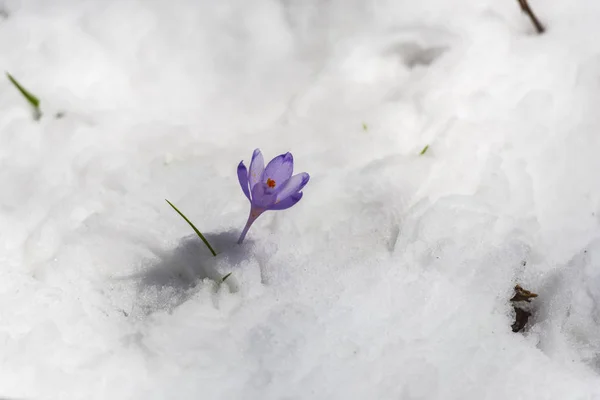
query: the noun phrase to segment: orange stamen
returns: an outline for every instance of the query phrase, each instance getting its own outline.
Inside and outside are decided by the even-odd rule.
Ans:
[[[273,188],[276,186],[276,182],[270,178],[269,179],[268,177],[267,182],[268,187]]]

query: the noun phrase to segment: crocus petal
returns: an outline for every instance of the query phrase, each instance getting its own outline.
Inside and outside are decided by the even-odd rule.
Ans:
[[[301,173],[291,177],[277,193],[277,197],[276,201],[281,202],[295,193],[300,192],[308,182],[310,178],[309,173]]]
[[[248,199],[249,201],[250,199],[249,183],[248,178],[248,171],[242,160],[238,166],[237,170],[238,178],[239,182],[244,193]]]
[[[276,200],[276,193],[270,193],[267,189],[267,185],[261,182],[260,182],[252,188],[251,195],[251,203],[253,208],[259,209],[266,209],[275,204]]]
[[[255,149],[253,153],[252,159],[250,164],[249,175],[248,175],[250,186],[251,191],[261,179],[262,175],[264,171],[264,161],[262,153],[259,149]]]
[[[297,203],[302,198],[303,194],[302,192],[298,192],[300,193],[295,193],[290,196],[279,202],[276,202],[274,206],[269,207],[269,210],[283,210],[291,207]]]
[[[293,170],[293,156],[290,152],[280,155],[271,160],[266,167],[262,178],[262,182],[267,184],[267,191],[273,192],[274,191],[279,191],[280,187],[291,177]]]

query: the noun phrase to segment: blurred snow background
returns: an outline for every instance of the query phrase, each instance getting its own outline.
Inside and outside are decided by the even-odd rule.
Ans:
[[[36,124],[25,101],[7,80],[0,81],[0,395],[12,399],[558,399],[600,399],[600,50],[597,0],[531,2],[549,32],[539,37],[515,1],[481,0],[203,0],[5,0],[0,3],[0,65],[40,98],[44,117]],[[288,211],[264,214],[254,225],[243,247],[234,244],[247,216],[248,204],[236,181],[236,165],[258,146],[268,158],[287,151],[294,153],[297,170],[312,174],[302,202]],[[517,283],[539,294],[526,333],[512,333],[513,312],[509,300]],[[220,254],[214,259],[164,200],[172,200],[203,231]],[[233,272],[226,284],[218,284],[218,277]]]

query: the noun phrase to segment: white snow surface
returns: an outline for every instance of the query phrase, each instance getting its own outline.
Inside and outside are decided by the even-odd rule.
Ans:
[[[310,400],[600,399],[600,3],[596,0],[530,0],[531,6],[549,30],[539,37],[515,0],[177,0],[5,0],[0,3],[0,65],[40,98],[43,117],[36,123],[25,100],[6,79],[0,81],[0,397],[8,399],[136,399]],[[236,166],[260,147],[267,159],[291,150],[297,171],[312,174],[301,202],[292,209],[261,215],[241,247],[235,243],[250,209],[237,181]],[[539,294],[526,332],[513,334],[511,298],[516,283]],[[213,258],[188,226],[165,202],[171,200],[199,227],[220,254]]]

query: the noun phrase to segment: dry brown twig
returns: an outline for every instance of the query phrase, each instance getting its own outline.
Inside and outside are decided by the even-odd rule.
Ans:
[[[545,28],[537,18],[530,7],[527,1],[528,0],[516,0],[518,1],[523,12],[527,14],[531,20],[538,34],[541,34],[545,32]]]

